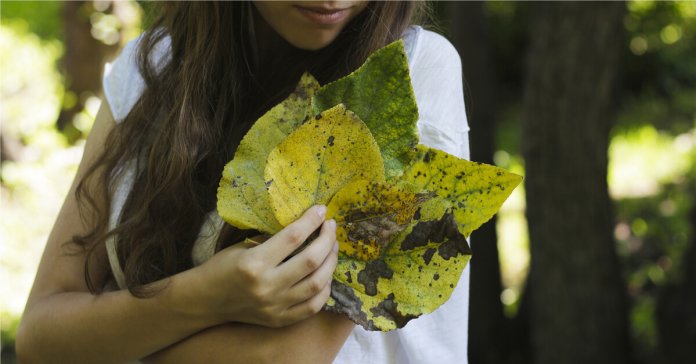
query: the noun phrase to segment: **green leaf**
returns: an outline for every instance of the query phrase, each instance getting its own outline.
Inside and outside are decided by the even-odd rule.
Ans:
[[[326,306],[327,311],[344,314],[368,330],[386,331],[403,327],[412,319],[433,311],[448,299],[470,257],[471,252],[464,236],[458,231],[450,203],[432,193],[417,193],[394,185],[377,182],[358,181],[347,186],[336,194],[328,206],[327,218],[334,218],[337,223],[337,238],[339,242],[339,261],[334,274],[331,296]]]
[[[311,113],[311,98],[319,87],[318,83],[310,74],[304,74],[292,94],[279,104],[274,107],[257,120],[241,141],[238,147],[233,160],[226,165],[219,185],[217,198],[218,212],[223,219],[230,224],[242,229],[253,229],[272,234],[282,229],[282,225],[276,219],[270,204],[264,178],[264,170],[268,156],[275,147],[308,118]]]
[[[453,207],[454,217],[461,233],[468,236],[496,213],[518,184],[522,181],[522,177],[497,167],[480,163],[472,162],[458,158],[442,151],[419,144],[416,149],[417,153],[411,165],[408,166],[400,180],[400,184],[410,186],[416,191],[426,191],[433,192],[450,202]]]
[[[385,175],[389,178],[398,177],[404,168],[410,161],[413,155],[413,149],[418,142],[417,128],[418,112],[409,74],[409,69],[403,45],[403,41],[399,40],[377,51],[367,59],[365,63],[350,75],[322,87],[315,95],[313,102],[313,111],[318,113],[340,103],[346,104],[346,108],[357,114],[367,125],[379,146],[384,160]]]
[[[301,216],[306,209],[316,204],[327,204],[333,195],[345,185],[356,179],[384,180],[383,162],[377,145],[366,125],[354,114],[340,104],[309,120],[292,133],[269,154],[265,170],[265,179],[271,203],[275,216],[282,226],[286,226]]]

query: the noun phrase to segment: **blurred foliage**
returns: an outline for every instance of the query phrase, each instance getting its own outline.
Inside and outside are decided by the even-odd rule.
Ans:
[[[76,170],[82,153],[84,139],[80,138],[76,143],[69,143],[65,135],[55,128],[60,109],[75,105],[77,95],[66,90],[61,58],[64,52],[63,2],[2,1],[0,5],[0,115],[3,155],[0,177],[0,273],[3,283],[0,287],[1,342],[2,360],[10,360],[16,327],[34,277],[46,239]],[[139,34],[142,13],[135,2],[115,4],[109,1],[85,2],[81,10],[90,23],[92,37],[103,42],[117,41],[123,44]],[[84,137],[89,131],[101,101],[92,95],[84,100],[84,108],[73,118],[73,123]],[[117,15],[106,14],[110,11]]]
[[[2,1],[0,8],[0,18],[3,24],[9,20],[21,21],[27,24],[29,31],[44,40],[61,40],[63,37],[63,24],[61,14],[63,6],[61,2],[55,1],[48,2],[44,1]]]
[[[2,188],[0,216],[0,274],[3,278],[0,294],[3,298],[0,314],[2,318],[2,348],[12,343],[19,314],[23,308],[46,237],[68,187],[81,153],[81,147],[68,148],[65,138],[55,129],[54,124],[61,106],[61,99],[63,95],[62,76],[57,72],[55,64],[62,51],[61,43],[56,40],[43,41],[28,29],[26,21],[3,21],[0,31],[0,66],[3,75],[0,87],[0,119],[2,123],[3,150],[16,142],[14,160],[3,160],[1,175]]]

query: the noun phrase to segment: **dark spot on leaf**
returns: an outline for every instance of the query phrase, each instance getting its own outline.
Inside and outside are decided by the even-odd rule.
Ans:
[[[346,271],[345,273],[346,277],[348,283],[352,283],[352,276],[350,271]]]
[[[437,281],[437,279],[438,281],[440,277],[439,274],[435,273],[433,276],[433,280]]]
[[[370,310],[374,316],[379,317],[383,317],[395,323],[398,328],[402,328],[411,320],[418,317],[414,315],[402,314],[398,309],[398,304],[395,300],[395,297],[393,293],[390,293],[385,300],[384,300]]]
[[[452,212],[446,212],[440,220],[424,221],[420,222],[415,225],[412,230],[404,239],[401,246],[401,250],[411,250],[420,246],[424,246],[429,242],[442,243],[438,249],[438,254],[447,260],[451,257],[461,254],[471,254],[471,251],[463,235],[459,233]]]
[[[439,246],[438,253],[443,259],[448,260],[453,257],[461,255],[471,255],[471,250],[465,238],[458,230],[454,221],[454,217],[450,212],[443,217],[447,219],[446,232],[448,240]]]
[[[272,179],[268,181],[265,181],[265,185],[266,189],[269,189],[273,182],[273,179]]]
[[[429,150],[429,151],[426,152],[423,158],[423,161],[426,163],[428,163],[435,158],[435,153]]]
[[[329,136],[327,140],[327,144],[330,146],[333,146],[334,144],[334,138],[335,140],[334,136]]]
[[[434,248],[428,248],[423,255],[423,258],[426,265],[428,265],[430,262],[433,256],[436,251]]]
[[[231,185],[232,183],[232,187],[236,187],[234,188],[238,187],[238,185],[236,179],[233,179]]]
[[[415,213],[413,217],[414,220],[419,220],[421,217],[421,212],[420,208],[418,208]]]
[[[365,269],[364,269],[358,273],[358,282],[364,285],[366,294],[374,297],[377,293],[377,285],[379,278],[384,278],[389,279],[393,277],[393,272],[389,266],[384,261],[378,260],[367,262]]]
[[[370,216],[371,213],[367,213],[359,210],[349,212],[344,220],[351,224],[347,227],[347,238],[351,241],[366,244],[371,242],[379,244],[380,248],[386,247],[389,243],[394,235],[400,232],[405,228],[406,224],[398,224],[392,214],[381,215],[377,212]]]
[[[372,321],[367,319],[366,313],[362,311],[362,302],[360,299],[351,288],[334,280],[331,283],[331,297],[336,301],[336,305],[333,307],[324,306],[325,311],[341,314],[345,314],[351,320],[369,330],[376,330]]]
[[[322,115],[321,114],[317,114],[315,117],[316,120],[320,120],[322,117]]]

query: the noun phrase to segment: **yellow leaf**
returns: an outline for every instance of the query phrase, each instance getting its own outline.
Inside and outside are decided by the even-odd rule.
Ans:
[[[340,251],[350,257],[362,260],[371,260],[379,258],[383,249],[389,245],[393,236],[403,230],[411,221],[416,210],[428,197],[387,184],[362,180],[358,180],[348,185],[336,193],[328,205],[327,218],[335,218],[337,225],[336,233]]]
[[[405,171],[399,183],[403,186],[411,186],[416,191],[430,191],[449,201],[453,207],[454,217],[461,232],[467,236],[492,217],[518,184],[522,181],[522,177],[495,166],[472,162],[458,158],[442,151],[419,144],[416,149],[417,154],[412,163]]]
[[[265,170],[265,178],[271,203],[276,218],[284,227],[294,221],[308,208],[316,204],[327,204],[333,195],[344,186],[354,180],[360,179],[373,180],[384,180],[384,168],[379,148],[367,127],[358,117],[340,104],[316,116],[295,130],[269,154]]]
[[[225,167],[218,191],[218,212],[223,219],[234,226],[243,229],[253,229],[272,234],[282,229],[281,224],[276,220],[271,207],[264,179],[264,169],[268,155],[275,147],[308,118],[311,112],[311,100],[314,93],[319,87],[318,83],[310,74],[305,74],[292,94],[257,120],[241,141],[233,159]]]
[[[325,308],[329,311],[344,314],[368,330],[386,331],[405,326],[410,320],[433,311],[448,299],[470,257],[471,252],[464,236],[458,231],[450,203],[432,193],[415,193],[403,188],[379,182],[357,181],[337,193],[329,204],[327,217],[336,219],[339,244],[339,261],[334,274],[331,296]]]

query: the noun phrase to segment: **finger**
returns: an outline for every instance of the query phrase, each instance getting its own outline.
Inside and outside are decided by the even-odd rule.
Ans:
[[[303,302],[320,293],[326,284],[331,282],[338,261],[337,250],[337,245],[336,250],[329,254],[319,268],[293,286],[288,291],[288,301],[290,305],[294,305]]]
[[[336,243],[336,224],[334,220],[330,220],[325,222],[322,226],[319,236],[314,240],[301,252],[291,258],[279,266],[277,271],[278,277],[282,278],[281,282],[289,286],[294,285],[318,269],[330,254]]]
[[[258,257],[270,265],[275,266],[279,264],[300,246],[323,222],[326,212],[326,206],[320,205],[316,205],[307,210],[298,220],[289,225],[262,244],[255,248],[258,252]]]
[[[286,312],[286,317],[296,320],[304,319],[313,315],[321,311],[322,307],[326,304],[331,292],[331,281],[329,281],[322,289],[319,293],[307,300],[290,307]]]

